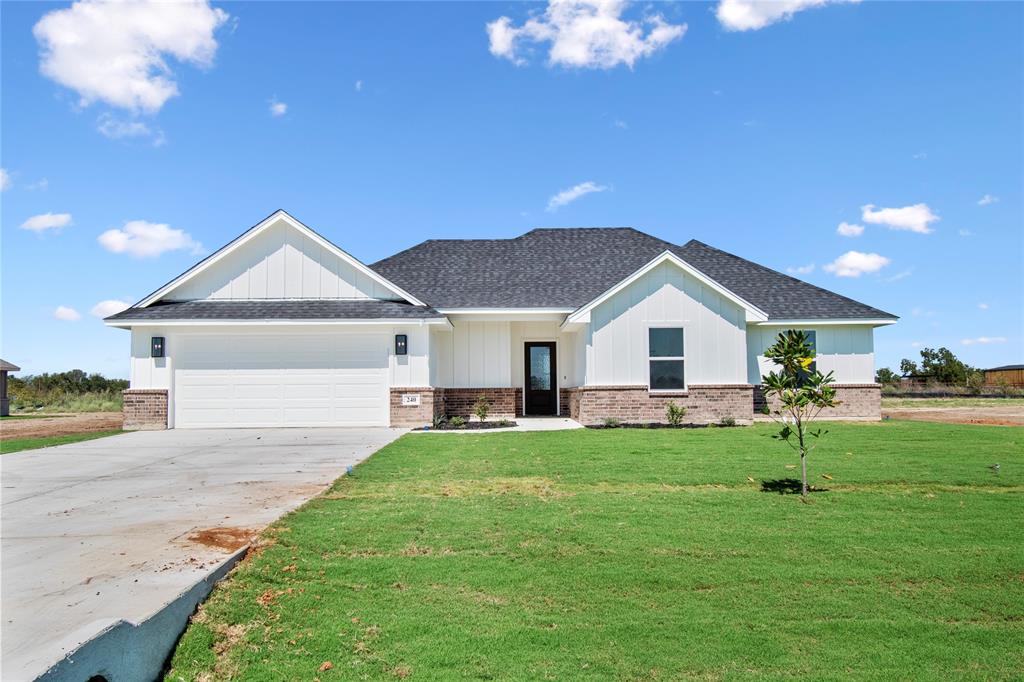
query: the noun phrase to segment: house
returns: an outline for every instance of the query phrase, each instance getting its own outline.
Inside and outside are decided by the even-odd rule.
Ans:
[[[990,386],[1024,387],[1024,364],[1017,364],[1002,366],[984,370],[984,385]]]
[[[8,373],[20,371],[21,368],[0,358],[0,416],[9,416],[8,379]]]
[[[812,332],[820,370],[835,372],[841,404],[829,416],[848,419],[880,419],[880,387],[874,383],[873,329],[896,322],[897,317],[695,241],[677,246],[630,228],[537,229],[512,239],[430,240],[368,266],[284,212],[279,210],[218,251],[128,309],[106,319],[108,325],[131,330],[131,386],[125,393],[125,428],[388,425],[428,425],[437,414],[466,415],[481,394],[490,401],[493,418],[560,414],[590,425],[611,417],[627,422],[662,421],[669,400],[686,407],[688,421],[707,423],[730,418],[742,423],[753,420],[761,376],[772,367],[762,354],[780,331],[797,327]]]

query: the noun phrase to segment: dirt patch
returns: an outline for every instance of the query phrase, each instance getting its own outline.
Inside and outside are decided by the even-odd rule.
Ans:
[[[200,530],[188,536],[188,540],[195,543],[228,551],[234,551],[248,544],[256,532],[250,529],[230,527],[217,527],[213,528]]]
[[[27,438],[40,438],[121,429],[123,425],[123,415],[119,412],[96,412],[92,413],[63,414],[44,417],[37,417],[21,419],[5,419],[0,422],[0,441]]]
[[[1007,404],[981,407],[915,407],[883,408],[882,416],[887,418],[962,424],[997,425],[1002,426],[1024,426],[1024,404],[1008,403]]]

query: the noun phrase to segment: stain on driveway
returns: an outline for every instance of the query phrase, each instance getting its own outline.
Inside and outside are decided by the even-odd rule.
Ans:
[[[2,581],[2,680],[32,680],[77,647],[117,621],[140,622],[212,572],[262,528],[320,492],[346,470],[404,433],[394,429],[266,429],[136,432],[85,442],[2,456]]]

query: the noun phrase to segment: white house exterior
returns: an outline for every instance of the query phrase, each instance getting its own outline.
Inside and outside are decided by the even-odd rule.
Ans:
[[[679,247],[627,228],[536,230],[513,240],[431,240],[369,267],[280,210],[208,258],[106,323],[131,330],[131,386],[125,396],[126,428],[198,428],[209,427],[423,425],[440,415],[467,415],[480,395],[486,395],[497,418],[529,414],[564,414],[591,425],[612,417],[625,421],[662,421],[668,400],[686,406],[690,421],[751,420],[759,403],[759,377],[770,369],[762,354],[779,331],[796,328],[814,331],[818,368],[834,372],[842,402],[834,418],[879,419],[880,393],[874,382],[873,330],[896,317],[696,242]]]

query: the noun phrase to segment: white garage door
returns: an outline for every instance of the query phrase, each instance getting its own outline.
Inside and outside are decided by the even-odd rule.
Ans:
[[[292,426],[347,426],[388,425],[389,415],[387,335],[378,334],[197,334],[175,338],[176,349],[169,349],[175,363],[174,400],[174,426],[178,428]]]

